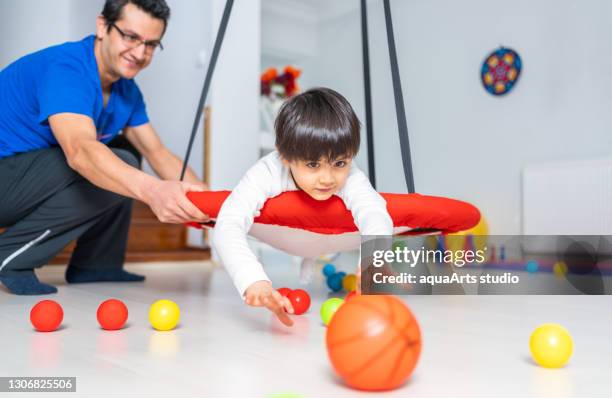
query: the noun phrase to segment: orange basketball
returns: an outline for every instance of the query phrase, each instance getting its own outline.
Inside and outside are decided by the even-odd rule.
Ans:
[[[388,390],[396,388],[403,384],[411,374],[417,363],[421,349],[421,333],[417,321],[407,306],[398,297],[377,295],[359,295],[344,303],[335,314],[327,328],[326,341],[328,355],[335,371],[351,387],[364,390]]]

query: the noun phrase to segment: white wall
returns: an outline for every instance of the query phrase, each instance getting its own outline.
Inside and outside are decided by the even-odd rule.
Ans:
[[[52,1],[42,0],[21,0],[17,1],[3,0],[0,4],[0,70],[16,59],[29,53],[56,44],[71,40],[70,21],[72,0],[56,0]]]
[[[213,133],[211,145],[211,188],[216,189],[231,189],[240,179],[248,168],[254,164],[258,158],[259,128],[259,83],[261,47],[260,42],[260,0],[237,0],[234,5],[222,48],[218,60],[212,85],[211,100],[212,111],[211,120],[211,129]],[[213,36],[215,38],[226,0],[213,0],[214,31]]]
[[[167,147],[180,157],[184,158],[193,124],[201,89],[203,84],[206,65],[200,59],[200,54],[209,55],[211,44],[212,8],[211,1],[191,0],[167,0],[168,4],[171,9],[171,16],[167,30],[163,40],[164,50],[156,52],[153,62],[136,79],[144,95],[150,119]],[[199,126],[189,163],[199,176],[203,177],[203,130]]]
[[[96,22],[97,16],[101,14],[105,1],[103,0],[89,0],[85,1],[81,0],[71,0],[70,17],[70,23],[67,24],[71,36],[69,40],[74,41],[79,40],[89,35],[95,34]]]
[[[609,93],[612,86],[612,52],[606,51],[612,31],[608,16],[612,14],[612,3],[605,0],[544,0],[538,1],[518,0],[510,6],[483,0],[457,1],[452,0],[408,1],[391,1],[400,69],[412,149],[416,188],[419,193],[447,196],[467,200],[477,205],[488,219],[493,234],[520,234],[520,172],[524,165],[535,162],[608,156],[612,143],[612,97]],[[380,191],[404,192],[405,188],[399,148],[384,23],[382,2],[369,2],[370,45],[374,103],[377,178]],[[320,21],[318,32],[319,46],[316,81],[338,90],[351,100],[363,120],[363,92],[359,12],[356,8],[352,13]],[[484,91],[478,78],[483,58],[500,44],[515,48],[522,56],[524,67],[520,82],[512,93],[502,98],[494,98]]]
[[[261,66],[261,72],[269,67],[277,67],[279,71],[287,65],[297,66],[302,72],[298,80],[300,87],[308,88],[318,84],[316,63],[319,59],[318,17],[312,3],[298,0],[263,0],[261,14],[261,47],[262,51]]]
[[[261,20],[262,27],[261,32],[262,51],[265,53],[280,55],[287,57],[294,57],[313,56],[317,55],[318,49],[316,30],[317,18],[305,4],[296,1],[284,2],[265,0],[262,5]]]

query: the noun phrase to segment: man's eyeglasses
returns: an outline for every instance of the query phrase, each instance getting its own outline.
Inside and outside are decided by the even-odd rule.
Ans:
[[[116,29],[125,44],[132,49],[144,44],[146,51],[152,53],[158,48],[163,51],[163,46],[160,40],[144,40],[139,36],[134,34],[128,33],[123,32],[118,26],[113,23],[109,25]]]

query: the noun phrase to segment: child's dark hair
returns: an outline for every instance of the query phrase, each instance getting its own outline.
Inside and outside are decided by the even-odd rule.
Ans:
[[[332,160],[347,156],[352,158],[357,154],[360,144],[360,123],[350,103],[341,95],[335,91],[328,88],[314,88],[290,98],[281,108],[275,122],[276,140],[276,147],[282,157],[289,161],[300,160],[317,161],[322,158]]]

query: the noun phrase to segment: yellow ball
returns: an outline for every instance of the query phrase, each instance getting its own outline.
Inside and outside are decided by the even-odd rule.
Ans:
[[[535,329],[530,338],[530,349],[533,359],[541,366],[548,368],[559,368],[564,366],[569,360],[573,352],[573,341],[569,332],[563,326],[556,324],[542,324]]]
[[[348,292],[351,292],[356,290],[357,279],[355,274],[348,274],[343,278],[342,283],[343,288]]]
[[[157,330],[162,331],[166,331],[174,329],[178,323],[180,318],[180,310],[178,305],[172,301],[163,299],[155,302],[151,305],[149,312],[149,320],[152,327]]]
[[[483,251],[487,244],[487,237],[489,233],[486,219],[482,215],[477,225],[467,230],[461,231],[451,234],[445,236],[445,245],[448,250],[454,251],[465,250],[466,238],[468,235],[472,235],[473,239],[474,249]]]
[[[466,235],[485,236],[489,234],[487,221],[486,220],[482,215],[477,225],[467,230],[459,232],[459,234]]]
[[[559,261],[554,264],[553,269],[553,270],[555,277],[563,279],[567,273],[568,272],[568,268],[566,264],[561,261]]]

